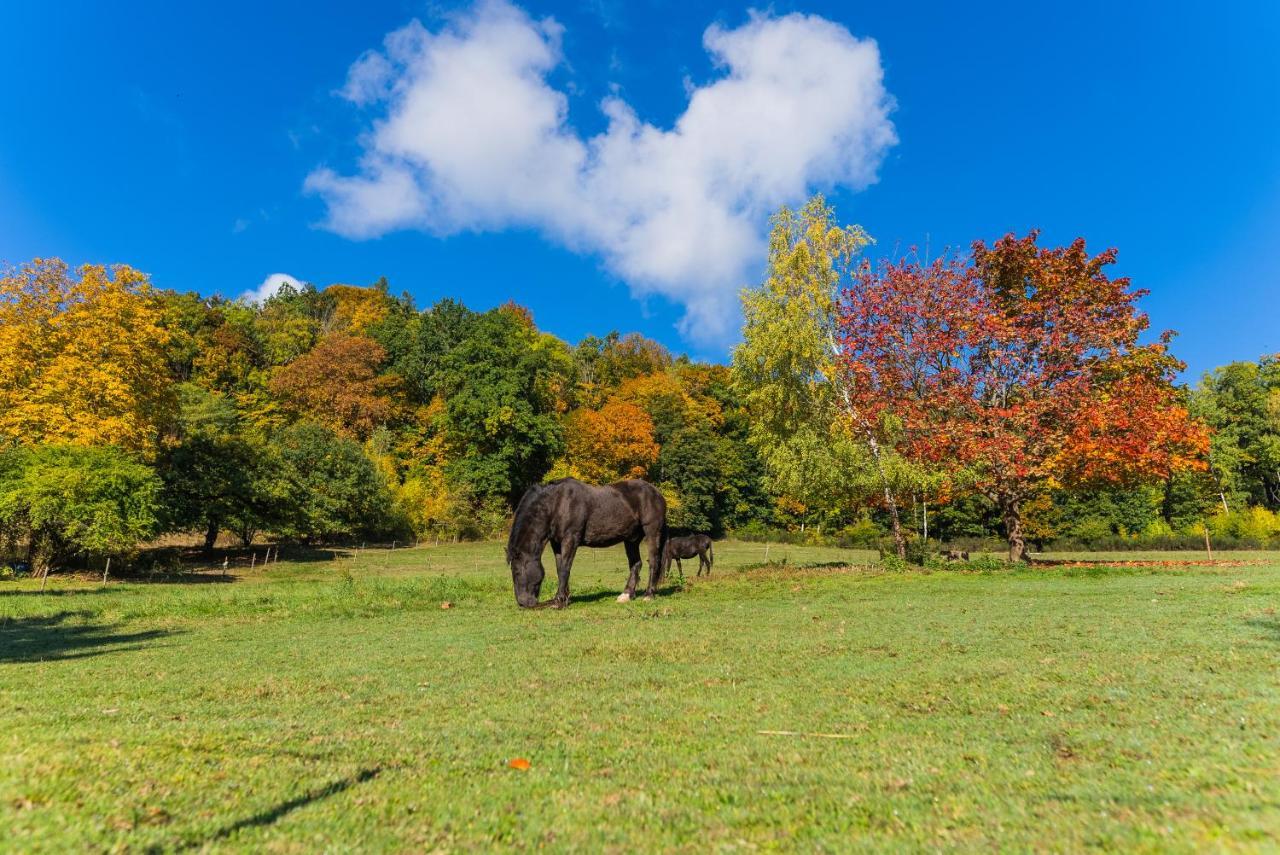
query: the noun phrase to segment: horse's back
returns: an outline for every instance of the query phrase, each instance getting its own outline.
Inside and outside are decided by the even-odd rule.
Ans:
[[[636,479],[629,479],[610,484],[597,489],[614,490],[630,504],[639,516],[649,516],[655,511],[660,513],[665,521],[666,504],[665,499],[659,490],[647,481]]]
[[[711,541],[708,536],[699,534],[671,537],[667,542],[667,551],[670,556],[675,558],[686,559],[694,557],[705,551],[709,548]]]
[[[633,541],[642,538],[656,525],[660,526],[665,519],[665,502],[657,490],[643,481],[631,480],[600,486],[582,485],[586,492],[588,508],[584,521],[583,539],[586,544],[610,545],[623,541]]]
[[[601,486],[587,484],[572,478],[562,478],[540,486],[538,495],[525,497],[542,508],[547,532],[554,541],[573,536],[585,545],[608,546],[621,542],[638,540],[661,529],[665,522],[665,501],[658,490],[645,481],[629,480]]]

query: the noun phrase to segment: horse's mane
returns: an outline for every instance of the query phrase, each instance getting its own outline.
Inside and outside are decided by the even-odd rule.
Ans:
[[[538,484],[530,487],[521,499],[516,509],[506,548],[506,559],[509,566],[514,559],[517,550],[526,544],[531,538],[538,537],[545,531],[549,512],[546,502],[549,492],[549,484]]]

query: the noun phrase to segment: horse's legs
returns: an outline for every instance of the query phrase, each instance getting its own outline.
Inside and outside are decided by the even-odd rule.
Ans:
[[[662,551],[663,547],[661,529],[646,533],[649,541],[650,551],[649,561],[650,569],[648,585],[645,594],[646,600],[655,597],[657,584],[660,579],[663,569]]]
[[[556,559],[558,582],[557,592],[552,602],[554,607],[562,608],[568,605],[569,597],[569,579],[571,567],[576,553],[577,543],[572,537],[561,542],[552,544]]]
[[[705,551],[699,551],[699,567],[698,576],[702,575],[704,564],[705,566],[707,575],[709,576],[711,572],[711,564]]]
[[[618,597],[618,602],[627,602],[633,598],[638,581],[641,563],[640,542],[626,541],[625,547],[629,568],[629,574],[625,592]]]

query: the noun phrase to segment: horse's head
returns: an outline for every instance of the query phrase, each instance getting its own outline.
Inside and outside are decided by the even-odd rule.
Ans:
[[[511,569],[516,600],[521,607],[531,608],[537,605],[545,572],[541,562],[541,554],[546,541],[547,519],[541,501],[547,488],[536,484],[528,490],[517,507],[507,545],[506,556]]]
[[[540,552],[524,551],[509,556],[515,597],[520,607],[531,608],[538,604],[541,586],[545,573],[541,560]]]

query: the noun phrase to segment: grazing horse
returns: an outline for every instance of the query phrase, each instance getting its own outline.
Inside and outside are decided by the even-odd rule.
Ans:
[[[681,559],[687,559],[697,556],[699,560],[699,568],[696,575],[701,576],[705,567],[707,575],[711,574],[713,559],[713,542],[709,536],[702,534],[694,534],[689,536],[669,537],[664,550],[664,563],[668,568],[672,559],[682,571]]]
[[[607,547],[624,543],[630,573],[625,590],[618,598],[619,603],[633,599],[641,565],[640,543],[648,538],[650,571],[645,597],[651,599],[664,570],[663,547],[666,535],[666,503],[660,491],[643,480],[627,480],[604,486],[591,486],[569,477],[529,488],[517,506],[507,546],[507,560],[511,568],[516,602],[523,608],[537,607],[544,573],[540,555],[549,541],[556,558],[558,585],[554,599],[546,605],[561,609],[569,602],[569,574],[578,546]]]

